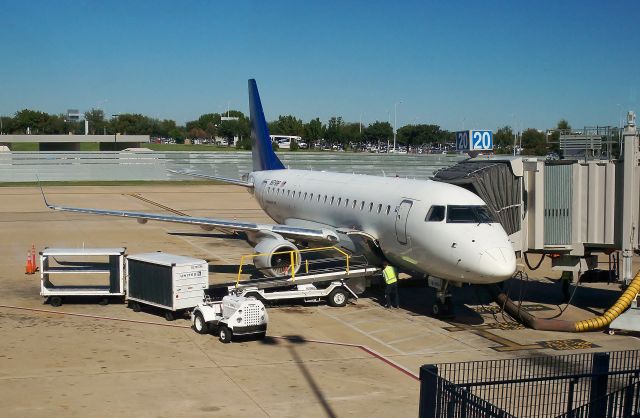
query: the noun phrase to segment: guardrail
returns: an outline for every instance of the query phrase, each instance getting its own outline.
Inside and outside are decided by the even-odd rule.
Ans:
[[[36,174],[44,181],[167,181],[184,180],[190,178],[166,172],[168,169],[179,170],[187,170],[229,178],[240,178],[252,169],[251,153],[246,151],[192,152],[187,151],[171,152],[131,152],[125,151],[81,152],[62,151],[58,152],[0,152],[0,182],[36,182]],[[300,169],[321,170],[350,173],[408,177],[422,179],[429,178],[436,170],[452,165],[466,157],[457,155],[391,154],[308,152],[287,152],[278,154],[286,167]]]
[[[614,418],[626,416],[612,406],[621,405],[638,413],[638,382],[640,378],[640,349],[614,352],[574,354],[558,356],[425,365],[421,369],[420,417],[456,416],[555,417],[587,416],[591,418]]]

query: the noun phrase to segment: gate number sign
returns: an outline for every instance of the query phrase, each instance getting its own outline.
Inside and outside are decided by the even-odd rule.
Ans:
[[[493,134],[491,130],[471,130],[469,131],[460,131],[456,132],[456,149],[460,151],[477,150],[493,150]]]

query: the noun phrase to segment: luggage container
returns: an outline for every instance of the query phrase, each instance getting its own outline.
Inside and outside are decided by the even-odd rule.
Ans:
[[[208,265],[205,260],[159,252],[154,252],[127,256],[127,300],[129,307],[136,311],[141,309],[141,304],[156,307],[164,310],[165,318],[170,321],[203,302],[205,291],[208,287]]]
[[[107,304],[110,298],[121,298],[124,294],[124,262],[126,247],[117,248],[45,248],[40,253],[40,266],[41,276],[40,295],[47,298],[49,304],[55,307],[60,306],[67,297],[99,297],[102,304]]]

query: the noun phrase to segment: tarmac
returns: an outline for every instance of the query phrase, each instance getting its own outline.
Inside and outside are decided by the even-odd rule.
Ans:
[[[575,334],[529,330],[519,326],[491,302],[485,290],[467,286],[454,290],[456,317],[443,322],[428,315],[435,296],[423,280],[400,280],[400,309],[384,309],[381,305],[382,289],[374,288],[343,308],[333,308],[323,304],[282,304],[268,308],[270,316],[268,336],[263,342],[247,339],[222,345],[215,336],[195,334],[186,318],[168,322],[156,311],[133,312],[120,302],[101,306],[93,299],[67,300],[58,308],[50,307],[39,294],[39,275],[24,275],[26,252],[32,247],[126,247],[129,254],[160,250],[209,260],[211,284],[235,279],[240,255],[252,253],[252,248],[238,237],[185,225],[150,222],[144,225],[128,219],[57,212],[46,209],[38,187],[1,187],[0,192],[0,250],[3,262],[0,272],[0,410],[5,417],[100,416],[178,417],[182,416],[267,417],[418,416],[419,382],[416,377],[422,364],[631,349],[640,349],[640,341],[634,334],[594,332]],[[46,186],[47,200],[59,205],[158,212],[177,211],[196,216],[271,222],[247,191],[235,186],[150,184],[135,186]],[[527,271],[529,277],[507,283],[512,298],[539,317],[573,320],[585,319],[605,311],[621,293],[616,283],[584,284],[575,289],[570,306],[563,304],[558,272],[551,271],[546,261],[538,271]]]

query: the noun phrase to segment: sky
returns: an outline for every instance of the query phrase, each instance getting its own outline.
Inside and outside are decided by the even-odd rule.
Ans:
[[[573,126],[618,125],[627,110],[640,111],[640,1],[398,1],[214,1],[0,0],[0,115],[9,115],[26,108],[58,114],[70,109],[103,109],[106,114],[135,113],[184,123],[206,113],[223,113],[228,107],[248,113],[247,79],[256,78],[268,121],[289,113],[306,121],[318,117],[325,122],[334,115],[351,122],[393,121],[397,116],[397,125],[432,123],[449,130],[493,129],[510,124],[517,129],[553,127],[563,117]]]

